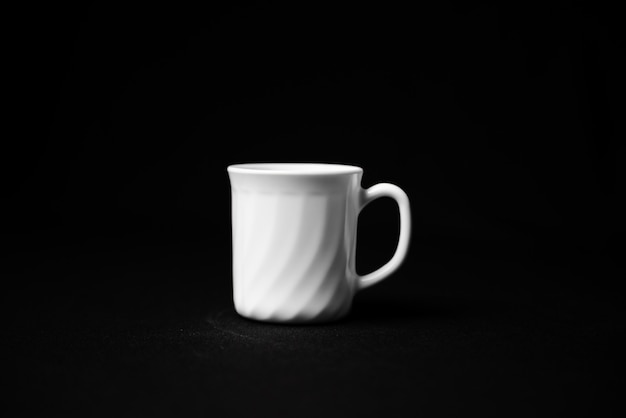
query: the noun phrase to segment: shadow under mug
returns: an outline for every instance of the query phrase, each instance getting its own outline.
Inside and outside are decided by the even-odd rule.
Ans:
[[[318,163],[251,163],[231,165],[227,168],[232,194],[233,293],[235,309],[241,316],[260,321],[291,323],[324,322],[338,319],[346,315],[350,310],[355,293],[380,281],[392,274],[402,263],[407,253],[411,230],[411,217],[409,199],[402,189],[390,183],[380,183],[366,189],[361,187],[362,169],[356,166]],[[384,196],[394,199],[398,204],[400,216],[399,239],[395,253],[389,261],[377,270],[362,276],[357,274],[355,266],[357,224],[359,212],[371,201]]]

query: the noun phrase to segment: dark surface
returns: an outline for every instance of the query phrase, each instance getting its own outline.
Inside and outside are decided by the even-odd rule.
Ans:
[[[30,416],[34,413],[85,416],[245,416],[262,414],[288,416],[340,416],[351,413],[368,416],[390,414],[514,416],[585,415],[617,416],[623,411],[624,359],[624,294],[593,283],[622,280],[609,259],[578,261],[566,266],[479,257],[474,254],[450,253],[447,257],[436,256],[417,229],[411,258],[394,277],[356,296],[353,312],[344,320],[327,325],[291,326],[263,324],[239,318],[232,307],[229,275],[224,262],[203,245],[130,246],[124,251],[85,252],[73,247],[30,253],[14,260],[23,274],[11,277],[22,284],[2,296],[12,309],[4,333],[5,355],[20,416]]]
[[[351,6],[339,2],[193,5],[180,3],[72,2],[31,5],[7,14],[13,25],[6,52],[7,85],[18,91],[4,100],[10,107],[1,145],[2,210],[0,268],[5,325],[2,335],[8,395],[20,416],[383,416],[622,416],[625,376],[624,232],[625,44],[621,15],[601,5],[572,2],[437,2],[411,8],[380,4]],[[351,316],[334,324],[296,327],[260,324],[237,317],[231,303],[229,189],[225,168],[234,162],[265,161],[337,161],[364,167],[363,187],[380,182],[395,182],[411,196],[415,233],[407,262],[392,278],[357,295]],[[383,199],[367,207],[359,221],[358,271],[369,272],[391,257],[397,235],[397,212],[391,201]]]

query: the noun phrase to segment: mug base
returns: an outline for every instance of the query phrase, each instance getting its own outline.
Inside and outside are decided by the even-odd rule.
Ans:
[[[326,324],[340,321],[350,314],[350,309],[347,309],[341,312],[335,313],[328,315],[323,314],[314,316],[297,315],[290,317],[271,316],[267,317],[258,315],[242,313],[235,309],[238,315],[250,321],[272,324],[299,325],[305,325],[309,324],[313,325],[318,324]]]

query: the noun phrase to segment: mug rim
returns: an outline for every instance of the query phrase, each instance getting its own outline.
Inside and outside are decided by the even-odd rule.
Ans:
[[[229,165],[226,170],[230,173],[234,173],[260,175],[312,175],[317,176],[340,175],[362,173],[363,169],[357,166],[345,164],[335,163],[307,162],[261,162],[257,163],[241,163]]]

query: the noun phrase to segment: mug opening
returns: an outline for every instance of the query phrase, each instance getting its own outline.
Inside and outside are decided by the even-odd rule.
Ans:
[[[228,166],[228,171],[237,173],[256,174],[285,175],[326,175],[353,174],[362,172],[361,168],[356,166],[350,165],[331,163],[243,163]]]

